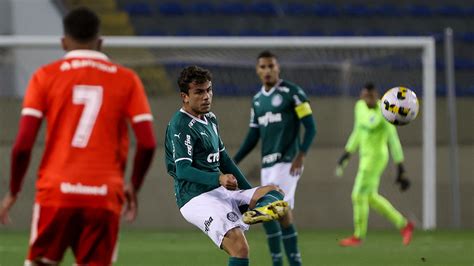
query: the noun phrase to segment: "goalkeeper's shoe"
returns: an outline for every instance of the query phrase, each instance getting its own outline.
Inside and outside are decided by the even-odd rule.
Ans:
[[[346,238],[341,240],[339,243],[340,246],[345,247],[356,247],[362,244],[362,240],[360,238],[353,236]]]
[[[261,207],[255,208],[244,213],[242,219],[244,223],[249,224],[255,224],[279,219],[285,215],[288,211],[289,207],[287,202],[282,200],[278,200],[267,205]]]
[[[414,225],[413,223],[409,221],[406,226],[402,229],[401,230],[401,234],[403,239],[402,241],[405,246],[409,245],[411,241],[413,232],[414,230]]]

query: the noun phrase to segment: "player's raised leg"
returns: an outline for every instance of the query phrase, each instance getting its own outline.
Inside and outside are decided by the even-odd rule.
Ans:
[[[257,189],[252,197],[249,207],[250,210],[244,213],[242,218],[245,224],[253,224],[275,220],[279,219],[286,215],[288,211],[288,203],[283,200],[284,194],[278,187],[273,185],[264,186]]]

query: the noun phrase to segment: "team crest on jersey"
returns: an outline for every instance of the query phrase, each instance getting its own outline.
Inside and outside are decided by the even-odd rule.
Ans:
[[[238,216],[235,212],[230,212],[228,213],[227,214],[227,219],[232,222],[234,222],[238,221],[239,217]]]
[[[271,102],[272,106],[276,107],[280,106],[283,101],[283,99],[281,95],[279,94],[277,94],[273,96]]]

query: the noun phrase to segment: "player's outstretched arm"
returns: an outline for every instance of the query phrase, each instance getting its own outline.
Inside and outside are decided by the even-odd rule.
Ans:
[[[20,192],[24,178],[30,162],[31,152],[39,130],[40,128],[42,119],[35,116],[23,115],[20,120],[19,130],[11,154],[11,166],[10,189],[1,202],[0,211],[0,222],[5,225],[9,220],[8,212],[15,203],[19,192]]]
[[[240,163],[253,149],[256,146],[258,142],[260,137],[260,133],[258,128],[256,127],[249,127],[249,130],[246,137],[244,141],[240,147],[234,158],[235,163]]]
[[[241,189],[249,189],[253,187],[251,185],[240,170],[234,162],[229,156],[226,151],[227,150],[224,150],[220,152],[220,165],[219,167],[222,173],[227,174],[232,174],[237,180],[238,188]]]
[[[151,164],[154,154],[156,146],[152,123],[151,121],[144,121],[142,122],[131,124],[137,141],[137,146],[134,159],[134,162],[130,184],[127,184],[124,191],[126,199],[126,202],[124,212],[125,219],[130,222],[135,220],[138,212],[138,207],[137,194],[143,183],[146,174]]]

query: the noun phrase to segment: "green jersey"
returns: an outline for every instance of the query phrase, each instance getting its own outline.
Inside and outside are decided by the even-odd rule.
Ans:
[[[308,102],[308,98],[302,89],[294,84],[284,80],[280,80],[269,92],[265,91],[264,86],[253,98],[251,112],[250,127],[258,128],[261,140],[262,168],[269,167],[280,162],[291,162],[299,150],[300,140],[300,120],[298,116],[296,108]]]
[[[218,124],[215,115],[211,112],[204,115],[202,119],[195,117],[181,109],[172,118],[166,130],[165,149],[166,155],[165,161],[168,173],[174,178],[174,184],[175,194],[178,206],[181,207],[194,197],[214,189],[220,186],[218,180],[220,174],[219,163],[220,152],[224,151],[225,147],[218,133]],[[195,177],[191,177],[197,181],[192,183],[191,178],[187,180],[178,178],[177,173],[176,164],[183,160],[191,162],[191,166],[206,173]],[[210,180],[196,180],[200,178],[206,178]]]
[[[346,151],[352,153],[359,148],[360,160],[360,168],[363,169],[366,167],[370,168],[374,164],[378,162],[383,162],[388,160],[388,148],[387,143],[390,147],[392,157],[395,163],[399,163],[403,161],[404,157],[400,141],[397,132],[396,127],[385,120],[380,109],[380,102],[378,102],[375,108],[369,108],[364,100],[359,100],[355,106],[355,120],[353,130],[345,147]]]

